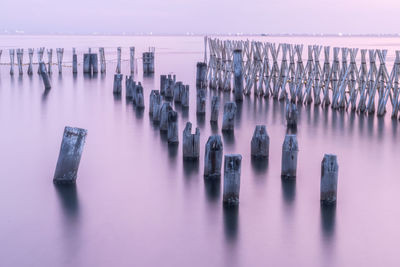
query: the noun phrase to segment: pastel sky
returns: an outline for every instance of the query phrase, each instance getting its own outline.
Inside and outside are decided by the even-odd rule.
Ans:
[[[28,33],[108,33],[117,34],[125,32],[130,33],[179,34],[188,32],[197,33],[306,33],[400,33],[399,20],[400,0],[247,0],[243,1],[237,0],[143,0],[30,0],[1,0],[0,17],[0,32],[22,30]]]

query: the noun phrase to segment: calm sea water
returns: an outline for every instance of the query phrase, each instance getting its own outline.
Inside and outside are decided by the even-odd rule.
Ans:
[[[82,65],[76,78],[71,73],[71,68],[65,67],[61,76],[55,67],[51,77],[52,89],[46,94],[35,68],[34,76],[9,76],[9,66],[0,65],[0,123],[2,127],[0,142],[0,213],[0,266],[284,266],[400,266],[400,221],[398,164],[400,159],[399,122],[391,119],[389,113],[384,118],[315,107],[301,107],[298,130],[299,156],[297,180],[292,183],[282,182],[280,175],[281,148],[285,132],[284,104],[278,101],[247,98],[239,105],[234,136],[223,136],[224,153],[239,153],[243,156],[241,178],[240,204],[237,209],[224,209],[222,203],[222,182],[205,182],[203,178],[204,145],[210,134],[220,133],[222,109],[218,128],[212,128],[209,122],[210,98],[219,92],[207,91],[207,113],[204,119],[195,116],[195,63],[204,59],[203,37],[53,36],[0,36],[1,49],[12,47],[62,47],[66,49],[64,61],[70,62],[72,47],[77,47],[79,62],[88,47],[106,46],[107,60],[116,59],[116,46],[123,46],[123,57],[128,59],[128,46],[135,46],[138,55],[152,46],[156,46],[156,74],[151,77],[143,77],[140,67],[135,79],[144,85],[146,109],[141,112],[125,99],[124,93],[120,99],[113,96],[112,87],[115,63],[107,62],[107,74],[94,77],[82,76]],[[159,75],[175,73],[178,79],[190,85],[190,110],[185,113],[178,105],[180,141],[185,122],[190,121],[201,130],[201,156],[198,164],[183,162],[181,145],[177,148],[169,147],[165,137],[151,121],[148,114],[149,94],[152,89],[159,89]],[[63,131],[65,125],[89,129],[76,187],[55,187],[52,182]],[[400,40],[393,38],[357,38],[265,37],[260,39],[268,41],[368,48],[389,48],[388,61],[393,60],[394,50],[400,47]],[[321,161],[324,153],[338,154],[339,169],[338,200],[336,208],[321,209],[319,199]],[[252,161],[250,155],[250,141],[256,124],[266,124],[270,139],[270,158],[268,163]],[[8,51],[3,51],[2,63],[9,62]],[[128,74],[129,62],[123,61],[123,74]],[[232,95],[220,94],[223,101],[228,101]]]

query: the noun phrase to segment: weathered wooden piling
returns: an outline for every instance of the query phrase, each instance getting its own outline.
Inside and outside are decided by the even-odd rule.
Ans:
[[[14,64],[15,50],[13,49],[9,49],[10,61],[10,75],[14,75]]]
[[[286,135],[283,143],[282,150],[282,165],[281,174],[282,178],[289,179],[294,179],[296,176],[297,168],[297,164],[298,150],[299,152],[298,145],[296,135]]]
[[[33,73],[33,59],[34,49],[30,48],[28,50],[29,63],[27,73],[28,75],[32,75]]]
[[[292,128],[296,128],[297,126],[298,113],[296,105],[294,103],[288,102],[286,106],[286,115],[287,127]]]
[[[121,73],[121,47],[118,47],[117,50],[117,60],[116,73],[119,74]]]
[[[47,72],[48,74],[52,74],[52,69],[53,59],[52,55],[53,53],[53,49],[49,48],[51,49],[47,49],[48,64],[47,65]]]
[[[62,64],[63,60],[64,48],[57,48],[56,51],[57,55],[58,71],[60,75],[62,72]]]
[[[126,92],[126,98],[128,99],[132,99],[134,94],[134,88],[136,85],[136,83],[134,81],[132,76],[126,76],[125,82]]]
[[[156,101],[159,101],[157,100],[162,98],[157,97],[160,95],[159,90],[151,90],[150,96],[149,99],[149,114],[152,115],[153,113],[153,109]]]
[[[77,178],[77,174],[86,138],[87,134],[87,130],[78,128],[67,127],[65,127],[62,141],[59,155],[54,176],[53,181],[55,183],[75,183]]]
[[[130,47],[130,71],[132,75],[134,74],[135,66],[135,56],[134,58],[135,52],[135,47]]]
[[[236,114],[237,108],[236,103],[234,102],[226,102],[224,106],[224,110],[222,126],[222,131],[233,131],[234,129],[234,122]]]
[[[123,75],[121,74],[116,74],[114,75],[113,92],[115,94],[121,94],[122,90],[122,83]]]
[[[83,72],[86,74],[92,74],[98,73],[98,55],[95,53],[91,53],[91,49],[89,49],[89,53],[85,53],[83,56]],[[118,72],[117,74],[119,74]]]
[[[223,151],[223,144],[220,135],[213,135],[209,137],[205,147],[204,171],[204,177],[207,178],[220,178],[221,174],[221,170]]]
[[[174,85],[174,102],[177,103],[181,103],[182,97],[183,88],[184,86],[182,82],[176,82]]]
[[[177,144],[179,143],[178,134],[178,123],[177,118],[178,120],[178,114],[176,111],[172,110],[171,109],[168,113],[168,132],[167,130],[168,142],[170,144]]]
[[[99,49],[100,65],[101,69],[101,73],[105,73],[106,71],[106,65],[105,52],[103,47],[100,47]]]
[[[167,75],[160,75],[160,94],[163,95],[164,95],[167,84]]]
[[[211,103],[211,111],[210,122],[217,123],[218,121],[219,109],[220,105],[220,101],[219,96],[213,96]]]
[[[320,197],[321,203],[326,204],[336,204],[337,194],[338,173],[339,167],[337,161],[337,156],[332,154],[325,154],[321,164],[321,193]]]
[[[206,93],[205,89],[202,88],[198,88],[196,94],[197,92],[196,103],[196,113],[200,115],[204,115],[206,111]]]
[[[19,73],[19,75],[23,75],[23,58],[24,50],[22,49],[17,49],[16,53],[17,55],[17,61]]]
[[[175,81],[170,74],[169,76],[168,74],[166,81],[166,83],[164,91],[164,97],[168,100],[172,100],[174,97],[174,89]]]
[[[172,110],[172,106],[171,106],[170,102],[164,102],[162,105],[160,112],[160,131],[168,131],[168,112]]]
[[[44,47],[40,47],[37,51],[38,64],[39,64],[42,62],[43,62],[43,57],[45,49]],[[39,65],[38,69],[38,73],[39,75],[41,70],[40,65]]]
[[[242,101],[243,99],[243,67],[242,50],[238,49],[237,49],[233,51],[233,58],[234,78],[234,87],[235,101]]]
[[[241,164],[242,156],[239,154],[229,154],[225,155],[224,162],[224,179],[223,200],[224,204],[233,205],[237,205],[239,202],[240,182],[241,168]]]
[[[183,132],[183,148],[183,157],[184,159],[193,160],[198,160],[199,156],[200,144],[200,131],[198,127],[196,127],[196,130],[194,134],[192,134],[192,126],[191,122],[187,122],[185,128]]]
[[[83,73],[88,74],[86,73],[91,73],[91,66],[90,57],[90,53],[84,53],[83,58]]]
[[[204,62],[198,62],[197,64],[196,81],[196,87],[202,88],[206,88],[207,86],[207,64]]]
[[[153,47],[152,46],[149,50],[149,52],[145,52],[142,54],[143,66],[143,73],[146,74],[150,74],[154,73],[154,58],[155,48]]]
[[[98,55],[95,53],[91,53],[90,56],[90,62],[91,68],[91,72],[94,74],[98,73]]]
[[[78,72],[78,68],[77,64],[78,65],[76,50],[77,49],[73,48],[72,59],[72,73],[76,74]]]
[[[270,142],[268,134],[265,125],[257,125],[254,132],[251,142],[251,156],[257,158],[268,158],[269,156],[269,142]]]
[[[188,108],[189,106],[189,85],[183,85],[182,89],[181,104],[183,108]]]
[[[152,111],[152,118],[154,123],[156,123],[160,122],[161,116],[161,112],[162,96],[158,93],[156,93],[153,99],[155,100],[151,103],[153,104]]]
[[[51,89],[51,86],[47,71],[46,70],[46,66],[44,62],[40,62],[42,63],[39,63],[40,74],[42,78],[44,84],[45,90],[47,90]]]
[[[137,86],[134,87],[134,92],[133,96],[135,100],[134,103],[135,104],[137,108],[144,108],[144,101],[143,88],[140,82],[139,82]]]

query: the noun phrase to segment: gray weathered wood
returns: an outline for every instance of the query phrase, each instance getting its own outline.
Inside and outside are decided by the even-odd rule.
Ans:
[[[287,127],[292,128],[296,128],[297,126],[298,113],[296,105],[294,103],[288,102],[286,106],[286,115]]]
[[[196,130],[194,134],[192,134],[192,126],[191,122],[187,122],[185,128],[183,132],[183,138],[182,140],[183,144],[182,149],[183,147],[183,158],[185,159],[196,160],[199,158],[200,142],[200,131],[198,127],[196,127]]]
[[[51,85],[50,82],[46,69],[45,63],[43,62],[42,61],[39,65],[40,73],[41,76],[44,84],[45,90],[47,90],[51,89]]]
[[[72,63],[72,73],[76,73],[78,72],[77,59],[76,49],[74,48],[73,47]]]
[[[224,164],[224,178],[223,199],[223,203],[231,205],[235,205],[239,203],[240,182],[241,168],[241,164],[242,156],[239,154],[229,154],[225,155]]]
[[[321,186],[320,188],[321,192],[320,199],[323,204],[336,204],[337,194],[338,173],[339,167],[337,161],[337,156],[332,154],[325,154],[321,164]]]
[[[283,143],[282,150],[282,165],[281,174],[282,178],[291,179],[296,177],[297,168],[297,164],[298,150],[299,152],[298,145],[296,135],[286,135]]]
[[[10,75],[14,75],[14,64],[15,50],[13,49],[9,49],[10,61]]]
[[[220,105],[220,101],[219,96],[213,96],[211,103],[211,112],[210,121],[215,123],[218,122],[219,111]]]
[[[169,102],[164,102],[162,105],[160,112],[160,131],[168,131],[168,114],[172,109],[171,103]]]
[[[163,95],[164,95],[167,83],[167,75],[160,75],[160,94]]]
[[[255,157],[256,158],[265,158],[269,157],[269,137],[265,125],[257,125],[254,132],[251,142],[251,156]]]
[[[17,49],[16,53],[17,55],[17,61],[19,73],[19,75],[23,75],[23,58],[24,50],[22,49]]]
[[[234,102],[226,102],[224,106],[224,110],[222,126],[222,131],[233,131],[234,129],[234,124],[237,108],[236,103]]]
[[[63,58],[64,48],[57,48],[56,50],[57,56],[58,70],[61,75],[62,72],[62,66]]]
[[[78,128],[67,127],[65,127],[62,141],[58,159],[53,180],[56,183],[75,183],[80,162],[87,134],[87,130]]]
[[[113,92],[115,94],[121,94],[122,90],[122,83],[123,75],[121,74],[116,74],[114,75]]]
[[[189,85],[183,85],[182,89],[182,93],[181,102],[182,107],[187,108],[189,107]]]
[[[134,104],[135,104],[137,108],[144,108],[145,106],[144,101],[144,97],[143,88],[141,84],[141,82],[140,81],[136,87],[135,87],[134,91],[134,95],[135,99]]]
[[[176,82],[174,86],[174,102],[177,103],[181,103],[182,98],[183,86],[182,82]]]
[[[28,52],[29,62],[27,73],[28,75],[32,75],[33,73],[33,59],[34,49],[30,48],[28,48]]]
[[[234,77],[234,87],[235,101],[242,101],[243,99],[243,77],[242,54],[242,50],[238,49],[237,49],[233,51],[233,57]]]
[[[159,90],[151,90],[150,96],[149,99],[149,114],[152,115],[153,113],[154,106],[156,103],[154,102],[161,100],[161,98],[157,96],[159,96],[160,95]]]
[[[132,99],[134,94],[134,89],[136,86],[136,84],[134,80],[132,75],[130,76],[126,76],[125,84],[126,90],[126,98],[128,99]]]
[[[134,74],[135,66],[135,56],[134,58],[135,52],[135,47],[130,47],[130,71],[132,75]]]
[[[199,88],[201,89],[197,89],[196,106],[196,113],[200,115],[204,115],[206,111],[206,93],[205,89]]]
[[[196,79],[196,87],[201,88],[206,88],[207,86],[207,64],[203,62],[198,62],[196,68],[197,66]]]
[[[47,67],[47,72],[48,74],[52,74],[53,56],[52,58],[53,53],[53,49],[47,49],[48,62]]]
[[[121,47],[117,47],[117,60],[116,73],[119,74],[121,73],[121,54],[122,50],[121,52]]]
[[[223,144],[220,135],[214,135],[209,137],[205,147],[204,171],[204,177],[207,178],[220,178],[221,174],[221,170],[223,151]]]
[[[179,143],[178,134],[178,114],[176,111],[172,110],[171,109],[168,113],[168,133],[167,131],[168,143],[171,144],[177,144]]]
[[[175,82],[171,75],[168,75],[166,82],[164,93],[164,95],[165,99],[170,100],[172,100],[174,97],[174,88]]]

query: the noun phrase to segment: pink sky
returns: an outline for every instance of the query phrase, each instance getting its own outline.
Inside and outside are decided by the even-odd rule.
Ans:
[[[153,32],[154,34],[191,32],[196,33],[337,33],[400,33],[397,23],[400,7],[400,1],[396,0],[291,0],[203,0],[199,1],[181,0],[115,0],[111,1],[97,0],[71,0],[65,1],[43,0],[2,0],[0,12],[0,32],[22,30],[28,33],[124,33],[146,33]]]

